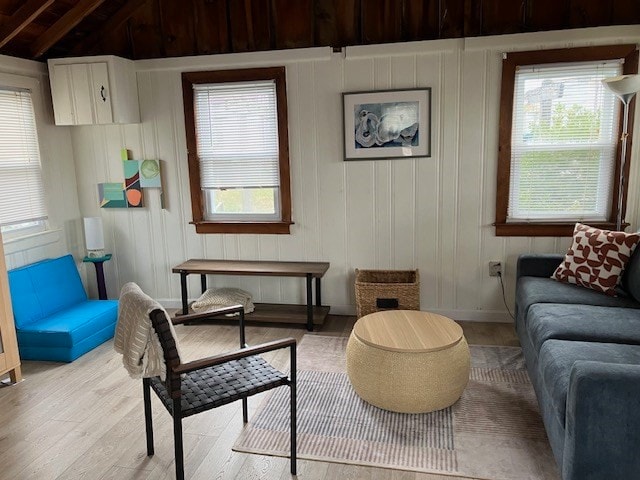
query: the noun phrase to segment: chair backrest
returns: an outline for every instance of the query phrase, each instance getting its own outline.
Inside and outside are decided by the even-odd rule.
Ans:
[[[168,391],[172,398],[177,398],[180,393],[180,375],[173,373],[173,368],[180,365],[181,361],[176,340],[172,331],[170,321],[165,311],[161,309],[155,309],[149,313],[149,317],[162,347],[167,371],[165,383]]]

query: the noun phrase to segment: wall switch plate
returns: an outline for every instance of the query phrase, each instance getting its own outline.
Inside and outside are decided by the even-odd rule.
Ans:
[[[502,272],[502,267],[501,262],[497,261],[490,261],[489,264],[489,276],[494,277],[496,277],[501,276]]]

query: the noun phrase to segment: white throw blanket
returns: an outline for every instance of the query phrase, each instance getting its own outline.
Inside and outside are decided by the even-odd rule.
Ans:
[[[120,293],[118,320],[115,331],[114,346],[115,351],[123,355],[123,364],[131,377],[136,378],[160,376],[163,381],[166,377],[166,367],[162,347],[150,320],[149,313],[156,309],[165,310],[159,303],[145,294],[136,283],[131,282],[124,285]],[[170,330],[176,342],[177,349],[178,343],[172,323],[169,321]]]
[[[192,303],[191,307],[194,312],[202,312],[240,304],[244,307],[244,312],[249,313],[253,312],[255,308],[252,302],[252,296],[250,293],[238,288],[226,288],[214,288],[206,290],[197,300]],[[234,316],[239,314],[230,314]]]

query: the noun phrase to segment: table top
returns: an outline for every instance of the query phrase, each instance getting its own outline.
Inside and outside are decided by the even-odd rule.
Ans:
[[[88,262],[93,263],[101,263],[109,260],[112,258],[112,254],[106,254],[106,255],[99,257],[92,257],[86,256],[83,258],[83,262],[88,263]]]
[[[444,316],[428,312],[403,310],[389,310],[366,315],[357,321],[353,330],[354,335],[364,343],[373,347],[398,352],[430,352],[442,350],[456,345],[463,337],[462,328],[454,321]]]
[[[308,274],[319,278],[323,276],[331,265],[327,262],[300,262],[278,261],[255,261],[233,260],[199,259],[190,259],[172,269],[172,273],[217,274],[243,275],[282,276],[297,276],[304,277]]]

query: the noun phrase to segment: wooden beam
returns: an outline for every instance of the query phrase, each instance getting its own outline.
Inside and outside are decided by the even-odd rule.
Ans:
[[[51,48],[58,41],[67,34],[87,16],[93,12],[97,7],[106,0],[80,0],[80,2],[65,14],[34,42],[31,51],[33,58],[37,58],[41,56]]]
[[[86,54],[93,48],[106,33],[117,29],[121,26],[141,7],[149,0],[129,0],[113,15],[106,21],[100,29],[94,31],[89,35],[83,39],[71,50],[71,54],[76,56],[83,53]]]
[[[30,23],[52,4],[56,0],[28,0],[23,6],[18,9],[2,27],[0,27],[0,48],[1,48],[14,38],[18,34]]]

